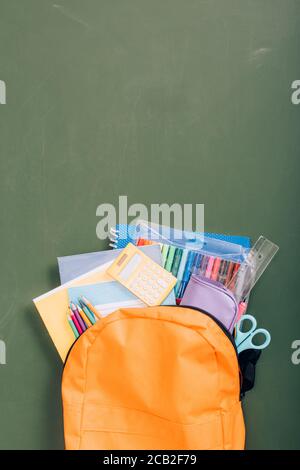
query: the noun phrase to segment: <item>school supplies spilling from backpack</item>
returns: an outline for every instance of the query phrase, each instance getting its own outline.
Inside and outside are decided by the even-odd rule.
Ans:
[[[279,248],[262,236],[250,250],[245,236],[240,238],[183,232],[142,221],[130,232],[131,242],[122,251],[114,250],[102,253],[90,253],[58,258],[61,279],[69,282],[33,300],[65,364],[62,385],[65,440],[67,449],[244,449],[245,428],[240,398],[254,385],[256,363],[262,351],[272,341],[268,330],[257,328],[255,317],[245,314],[249,294]],[[175,293],[181,304],[176,306]],[[264,338],[258,345],[258,337]],[[247,321],[251,327],[245,329]]]

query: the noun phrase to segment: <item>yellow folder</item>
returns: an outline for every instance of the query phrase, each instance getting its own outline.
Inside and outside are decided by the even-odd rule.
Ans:
[[[111,277],[105,272],[112,263],[107,263],[67,283],[52,290],[45,294],[33,299],[33,301],[62,359],[64,361],[74,341],[74,336],[67,320],[68,296],[68,288],[76,286],[111,281]]]

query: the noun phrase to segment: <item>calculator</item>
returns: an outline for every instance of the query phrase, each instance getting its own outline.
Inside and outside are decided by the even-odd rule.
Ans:
[[[130,242],[108,269],[107,273],[123,285],[146,304],[150,306],[160,305],[174,287],[177,281],[175,277],[146,255]]]

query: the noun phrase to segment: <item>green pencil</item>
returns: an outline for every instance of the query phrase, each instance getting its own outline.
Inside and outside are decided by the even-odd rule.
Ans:
[[[79,337],[79,334],[70,316],[69,315],[67,316],[68,322],[73,332],[76,339]]]

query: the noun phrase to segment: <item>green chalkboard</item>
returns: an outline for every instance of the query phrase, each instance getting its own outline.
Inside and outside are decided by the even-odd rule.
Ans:
[[[249,309],[272,334],[272,345],[263,354],[258,367],[256,387],[244,400],[248,448],[298,448],[300,439],[298,418],[300,414],[299,381],[300,367],[291,362],[291,343],[300,337],[298,289],[299,271],[299,141],[300,107],[291,103],[291,83],[300,77],[299,53],[300,35],[300,2],[296,0],[56,0],[0,0],[0,80],[6,84],[6,104],[0,104],[0,132],[1,294],[0,339],[6,344],[6,364],[0,365],[0,449],[47,449],[64,448],[60,392],[62,365],[32,303],[32,298],[59,285],[56,257],[106,248],[108,243],[96,237],[96,207],[103,202],[116,204],[119,195],[127,195],[129,203],[205,203],[205,230],[248,235],[254,240],[262,233],[280,245],[280,252],[255,289]]]

